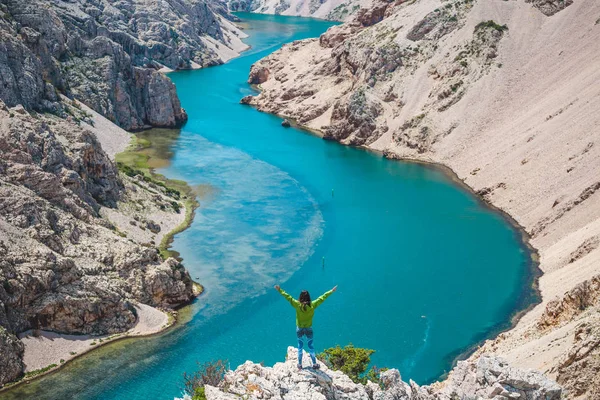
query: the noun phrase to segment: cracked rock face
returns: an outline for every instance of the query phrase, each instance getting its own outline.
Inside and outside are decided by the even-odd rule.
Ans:
[[[395,369],[382,372],[380,384],[369,382],[365,385],[353,382],[350,378],[341,372],[331,370],[321,363],[321,370],[304,369],[299,371],[296,366],[297,350],[289,346],[285,363],[276,363],[273,367],[266,367],[248,361],[233,371],[228,372],[219,387],[206,387],[206,396],[208,400],[231,400],[241,398],[258,399],[331,400],[335,399],[360,400],[444,400],[473,398],[502,400],[508,399],[560,400],[562,392],[561,386],[537,372],[512,368],[499,358],[484,355],[474,362],[460,361],[445,383],[428,386],[419,386],[411,380],[409,384],[402,380],[399,371]],[[303,365],[310,365],[310,358],[305,353]]]
[[[60,93],[79,100],[129,131],[149,126],[174,127],[186,122],[187,116],[181,106],[172,82],[158,70],[164,66],[175,69],[221,64],[222,59],[215,49],[216,44],[233,51],[232,39],[238,34],[225,19],[232,18],[219,2],[213,1],[186,0],[154,1],[131,0],[116,2],[107,2],[95,0],[79,0],[68,2],[56,0],[0,0],[0,98],[10,107],[22,104],[25,108],[51,112],[58,115],[65,112],[57,98]]]

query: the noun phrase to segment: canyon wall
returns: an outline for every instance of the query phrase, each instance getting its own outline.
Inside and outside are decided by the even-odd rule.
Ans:
[[[600,396],[600,383],[597,378],[600,353],[598,283],[600,268],[600,84],[600,3],[590,0],[556,1],[502,1],[378,0],[344,24],[331,28],[319,38],[294,42],[253,65],[248,81],[261,88],[261,94],[244,98],[242,102],[282,116],[340,143],[377,150],[390,158],[431,162],[448,166],[484,199],[512,216],[529,235],[531,245],[539,251],[541,303],[525,315],[514,329],[488,342],[473,356],[473,360],[485,353],[499,354],[515,366],[538,369],[565,386],[571,398]]]
[[[125,129],[132,130],[152,126],[174,127],[186,121],[187,115],[181,107],[173,83],[158,70],[195,68],[219,64],[235,56],[245,47],[240,38],[246,36],[231,23],[235,18],[226,12],[226,7],[217,1],[180,0],[158,1],[129,0],[115,3],[104,0],[80,0],[69,2],[54,0],[1,0],[0,5],[0,43],[1,48],[0,65],[1,74],[0,97],[10,107],[20,104],[26,108],[62,115],[65,111],[57,100],[57,95],[62,94],[82,102]]]
[[[24,347],[17,335],[30,329],[72,334],[106,334],[128,331],[138,320],[136,302],[162,308],[172,308],[189,302],[195,295],[194,285],[186,269],[172,257],[164,261],[157,248],[164,234],[181,224],[185,218],[184,195],[135,174],[120,174],[114,162],[114,155],[125,149],[131,137],[120,127],[130,130],[153,126],[176,127],[187,119],[172,82],[163,72],[171,69],[196,68],[219,64],[235,56],[245,47],[240,38],[245,36],[233,24],[234,18],[219,1],[177,0],[128,0],[116,2],[105,0],[0,0],[0,386],[22,376]]]

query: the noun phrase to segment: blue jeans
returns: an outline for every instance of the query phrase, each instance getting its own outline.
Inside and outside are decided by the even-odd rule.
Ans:
[[[308,350],[313,364],[316,364],[315,350],[313,344],[313,332],[312,328],[300,328],[298,326],[296,331],[298,342],[298,364],[301,365],[302,363],[303,348],[304,344],[303,337],[306,336],[307,340]]]

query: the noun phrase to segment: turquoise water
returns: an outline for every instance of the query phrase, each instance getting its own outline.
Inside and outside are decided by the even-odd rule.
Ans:
[[[315,297],[336,284],[340,289],[322,305],[314,319],[316,349],[349,343],[377,350],[372,359],[375,365],[399,368],[404,378],[423,383],[433,381],[450,368],[455,356],[473,344],[507,325],[511,314],[530,300],[529,256],[516,230],[437,169],[415,164],[385,160],[379,155],[326,141],[301,131],[280,127],[281,119],[239,104],[239,99],[253,91],[245,82],[251,64],[290,40],[317,36],[332,24],[323,21],[286,17],[241,14],[249,24],[251,50],[226,65],[198,71],[177,72],[171,75],[190,118],[176,143],[171,167],[161,171],[170,177],[213,188],[203,198],[192,227],[175,238],[174,247],[182,255],[191,274],[207,287],[204,295],[191,307],[192,320],[158,337],[124,341],[99,350],[66,366],[63,370],[10,393],[6,397],[102,399],[170,399],[181,394],[181,373],[194,370],[197,361],[225,358],[234,367],[248,359],[269,364],[282,360],[288,345],[295,345],[294,313],[287,303],[271,288],[277,282],[295,296],[306,287]]]

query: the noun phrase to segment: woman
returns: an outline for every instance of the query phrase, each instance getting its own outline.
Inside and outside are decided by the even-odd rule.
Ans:
[[[309,353],[313,364],[312,369],[319,369],[320,367],[316,360],[315,351],[313,344],[313,337],[312,322],[314,314],[314,310],[330,295],[337,290],[337,286],[324,294],[314,301],[311,301],[310,295],[308,291],[304,290],[301,293],[298,300],[295,299],[290,295],[281,289],[278,284],[273,287],[285,298],[289,301],[296,311],[296,318],[298,345],[298,369],[302,369],[302,358],[304,342],[302,338],[306,335]]]

